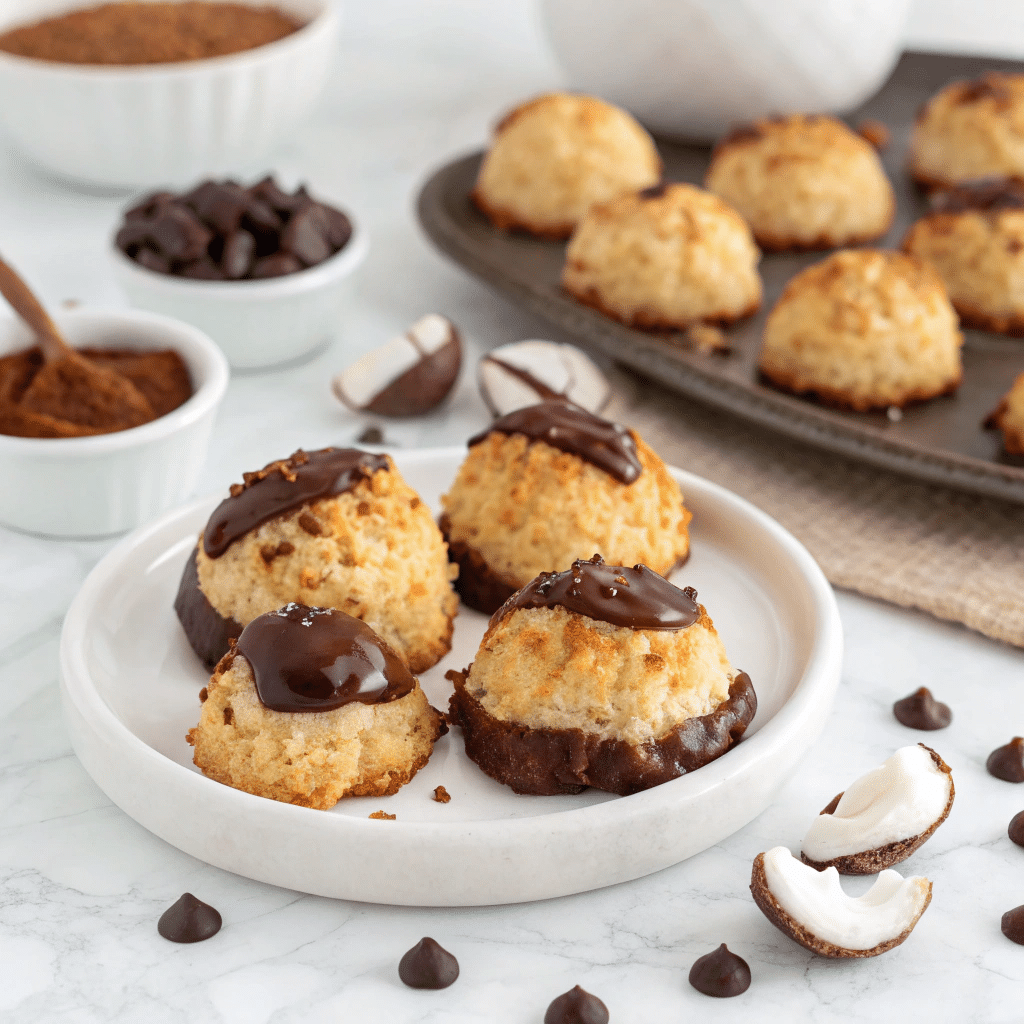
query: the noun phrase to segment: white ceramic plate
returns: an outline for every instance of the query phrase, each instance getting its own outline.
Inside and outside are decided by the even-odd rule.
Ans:
[[[808,552],[772,519],[724,489],[682,471],[675,471],[694,516],[691,560],[672,579],[696,587],[723,638],[733,664],[751,675],[760,704],[744,742],[715,762],[662,786],[624,798],[589,790],[577,796],[521,797],[488,778],[466,758],[458,730],[439,740],[429,764],[393,798],[347,798],[328,813],[257,798],[207,779],[193,767],[184,733],[198,721],[198,692],[208,678],[186,641],[171,607],[182,569],[218,497],[199,500],[127,536],[93,570],[67,613],[61,644],[62,697],[74,747],[87,772],[119,807],[156,835],[208,863],[272,884],[330,897],[406,905],[463,906],[518,902],[570,894],[643,876],[696,854],[736,831],[764,810],[818,736],[828,716],[840,674],[843,638],[832,590]],[[461,448],[396,454],[395,459],[406,479],[434,509],[466,452]],[[462,608],[456,622],[453,651],[420,679],[433,705],[445,709],[451,688],[443,673],[470,664],[486,624],[485,616]],[[452,802],[442,805],[430,798],[439,783],[449,791]],[[379,808],[398,815],[395,821],[369,820],[368,815]]]

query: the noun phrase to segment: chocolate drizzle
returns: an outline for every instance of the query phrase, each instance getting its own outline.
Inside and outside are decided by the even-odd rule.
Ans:
[[[216,610],[200,587],[197,567],[198,545],[185,566],[174,605],[174,609],[193,650],[208,668],[212,668],[229,649],[229,641],[238,638],[244,627],[234,619],[223,616]]]
[[[721,998],[733,997],[741,994],[749,988],[751,981],[751,973],[748,965],[742,958],[728,950],[724,942],[716,950],[697,959],[692,966],[688,978],[690,984],[701,993],[710,996]]]
[[[236,540],[265,521],[301,505],[305,502],[353,490],[359,482],[372,476],[376,471],[389,469],[388,457],[350,449],[327,448],[308,453],[300,449],[287,459],[275,461],[257,472],[244,474],[244,485],[232,485],[230,496],[218,505],[207,524],[203,539],[204,551],[210,558],[218,558]]]
[[[532,440],[542,441],[555,448],[577,456],[603,470],[623,484],[630,484],[639,477],[643,469],[637,454],[635,439],[627,428],[599,417],[563,399],[546,401],[514,411],[496,420],[488,428],[469,439],[468,446],[472,447],[482,442],[492,433],[521,434]]]
[[[550,608],[557,606],[592,619],[634,629],[667,630],[674,631],[690,627],[699,619],[700,612],[694,588],[678,588],[647,567],[639,564],[631,568],[606,565],[600,555],[595,554],[590,560],[576,560],[567,571],[542,573],[506,601],[490,619],[491,628],[518,609]]]
[[[1001,210],[1024,209],[1024,179],[1013,176],[983,178],[965,182],[932,193],[929,200],[932,212],[956,214],[969,211],[996,212]]]
[[[509,374],[534,391],[539,399],[546,401],[550,400],[567,401],[563,392],[556,391],[546,383],[529,371],[490,354],[486,354],[481,361],[499,366]]]
[[[397,700],[413,690],[417,682],[399,656],[365,623],[340,611],[290,603],[281,609],[257,617],[244,628],[235,648],[252,666],[259,700],[270,710],[282,712],[325,712],[356,702],[373,705]]]

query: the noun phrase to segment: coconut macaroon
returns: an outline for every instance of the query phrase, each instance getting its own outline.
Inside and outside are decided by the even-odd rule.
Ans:
[[[861,777],[829,804],[813,822],[802,844],[801,859],[819,871],[833,865],[841,874],[872,874],[901,862],[917,850],[945,820],[951,810],[955,794],[951,769],[933,749],[920,744],[901,748],[880,766]]]
[[[920,876],[904,878],[894,870],[882,870],[871,889],[858,898],[849,897],[842,890],[836,868],[830,867],[820,872],[794,858],[786,847],[776,847],[755,857],[750,888],[756,903],[771,923],[801,945],[817,954],[832,958],[866,958],[882,954],[905,941],[930,903],[932,886],[930,881]]]
[[[256,617],[292,602],[337,608],[364,621],[394,647],[416,673],[431,667],[449,650],[458,599],[450,584],[457,570],[449,564],[445,544],[429,510],[401,476],[389,457],[347,449],[325,449],[308,453],[301,451],[245,476],[211,516],[183,576],[175,607],[193,649],[210,666],[228,650],[228,642]]]
[[[988,73],[978,79],[954,82],[933,96],[919,112],[911,140],[910,166],[913,177],[925,187],[942,187],[989,176],[1024,175],[1024,74]]]
[[[999,178],[974,182],[932,194],[934,211],[920,219],[910,228],[902,244],[904,250],[931,263],[941,276],[952,303],[964,324],[987,330],[1019,336],[1024,335],[1024,181],[1018,178]]]
[[[996,408],[985,421],[985,427],[1001,430],[1003,437],[1003,446],[1006,453],[1013,455],[1024,455],[1024,374],[1020,374],[1016,379],[1010,389]]]
[[[598,555],[561,573],[544,573],[508,600],[492,619],[470,668],[447,674],[456,686],[449,707],[450,720],[463,729],[467,754],[489,776],[523,794],[577,793],[588,786],[623,795],[644,790],[696,769],[725,753],[743,734],[756,712],[756,698],[749,677],[733,669],[711,620],[692,588],[679,589],[645,566],[607,566]]]
[[[759,245],[768,250],[823,249],[878,239],[890,228],[895,212],[895,196],[874,147],[835,118],[818,115],[793,115],[785,117],[761,120],[733,131],[716,145],[705,179],[705,187],[735,208],[748,222]]]
[[[963,341],[955,314],[936,269],[916,257],[889,251],[864,249],[839,252],[793,276],[767,319],[759,361],[760,371],[780,388],[800,394],[811,392],[828,403],[858,411],[903,405],[956,391],[962,376],[960,351]]]
[[[442,497],[441,528],[449,545],[449,556],[460,564],[457,588],[467,605],[489,614],[541,572],[566,570],[575,559],[599,551],[610,561],[623,564],[643,563],[663,575],[684,562],[689,552],[688,524],[691,519],[678,484],[659,457],[633,432],[568,403],[554,400],[517,410],[495,421],[486,431],[470,439],[468,453],[449,492]]]
[[[483,161],[471,199],[500,230],[518,229],[551,239],[567,238],[591,204],[655,184],[661,177],[661,161],[651,137],[629,113],[598,98],[556,92],[535,98],[510,111],[497,126],[493,143]]]
[[[680,330],[700,321],[727,324],[754,313],[760,306],[763,286],[756,268],[760,255],[747,224],[740,215],[718,197],[688,184],[657,185],[592,207],[582,219],[568,246],[561,285],[578,300],[630,326],[648,329]]]
[[[339,611],[292,604],[252,620],[217,667],[203,693],[199,724],[187,734],[194,749],[194,763],[210,778],[252,794],[312,808],[328,809],[348,795],[391,796],[428,761],[436,739],[448,730],[440,713],[432,708],[404,661],[363,622]]]

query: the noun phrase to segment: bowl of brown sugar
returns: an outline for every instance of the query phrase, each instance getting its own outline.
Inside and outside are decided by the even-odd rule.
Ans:
[[[131,189],[161,185],[179,186],[207,174],[244,174],[266,164],[269,155],[304,121],[320,96],[330,70],[340,19],[337,0],[273,0],[257,5],[256,0],[120,0],[87,7],[79,0],[6,0],[0,7],[0,125],[29,161],[54,174],[85,185]]]

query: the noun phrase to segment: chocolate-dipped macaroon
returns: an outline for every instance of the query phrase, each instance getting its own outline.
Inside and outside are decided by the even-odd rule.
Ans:
[[[743,734],[755,714],[757,701],[749,676],[732,668],[711,620],[691,587],[681,590],[645,566],[607,566],[598,555],[561,573],[543,573],[508,600],[492,618],[473,664],[462,673],[448,672],[455,686],[449,709],[450,720],[463,729],[467,754],[486,773],[519,793],[544,795],[576,793],[588,786],[623,795],[645,790],[696,769],[724,754]]]
[[[396,649],[414,672],[425,671],[448,652],[458,601],[449,581],[456,570],[448,563],[444,541],[428,509],[400,475],[389,456],[348,449],[328,448],[307,453],[301,450],[244,477],[213,512],[183,575],[174,607],[192,647],[208,667],[215,665],[244,627],[256,617],[292,602],[337,608],[364,621]]]
[[[641,563],[664,575],[684,562],[689,552],[688,525],[690,517],[678,485],[662,461],[635,432],[562,400],[549,400],[505,415],[468,441],[469,452],[450,491],[442,497],[441,526],[452,558],[460,567],[457,589],[467,605],[491,615],[511,594],[543,572],[568,569],[573,560],[600,551],[609,562],[629,565]]]
[[[293,604],[251,620],[216,668],[202,696],[200,723],[186,737],[195,748],[194,763],[210,778],[253,794],[312,808],[329,809],[347,795],[390,796],[411,779],[430,757],[435,740],[447,731],[442,714],[431,707],[404,660],[364,622],[337,610]]]

